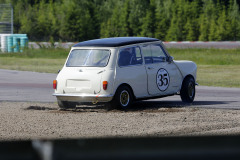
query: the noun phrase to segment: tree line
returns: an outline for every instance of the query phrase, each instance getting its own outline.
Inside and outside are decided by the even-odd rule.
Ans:
[[[154,37],[166,41],[231,41],[240,40],[240,25],[239,2],[235,0],[150,0],[0,0],[0,3],[12,3],[14,10],[14,33],[26,33],[31,41],[80,41],[92,39],[108,37],[135,36]]]

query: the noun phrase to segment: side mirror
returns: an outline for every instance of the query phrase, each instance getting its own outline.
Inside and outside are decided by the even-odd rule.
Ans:
[[[169,56],[168,58],[168,62],[172,62],[174,58],[175,57]]]

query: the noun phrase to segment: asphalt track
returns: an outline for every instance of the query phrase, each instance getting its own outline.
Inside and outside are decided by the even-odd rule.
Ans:
[[[21,102],[56,102],[56,98],[52,96],[53,91],[52,86],[52,82],[56,77],[57,74],[41,73],[22,71],[6,70],[0,69],[0,101]],[[240,109],[240,88],[230,88],[212,87],[200,86],[202,85],[196,87],[197,91],[194,103],[190,105],[182,103],[179,95],[159,99],[155,99],[144,101],[137,102],[136,105],[153,107],[156,106],[157,108],[162,107],[176,107],[180,106],[193,107],[212,108],[233,109]]]

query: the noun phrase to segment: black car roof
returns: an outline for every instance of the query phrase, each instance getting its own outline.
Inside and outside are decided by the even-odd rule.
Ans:
[[[143,37],[115,37],[113,38],[109,38],[97,39],[85,41],[76,44],[72,47],[82,47],[86,46],[97,47],[117,47],[121,46],[134,44],[141,43],[157,41],[159,41],[159,39]]]

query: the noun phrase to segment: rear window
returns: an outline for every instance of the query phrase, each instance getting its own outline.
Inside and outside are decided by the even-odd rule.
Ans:
[[[67,61],[66,66],[69,67],[81,67],[85,66],[94,67],[105,67],[108,63],[109,58],[110,56],[110,52],[109,50],[87,49],[75,49],[77,50],[72,50]]]

